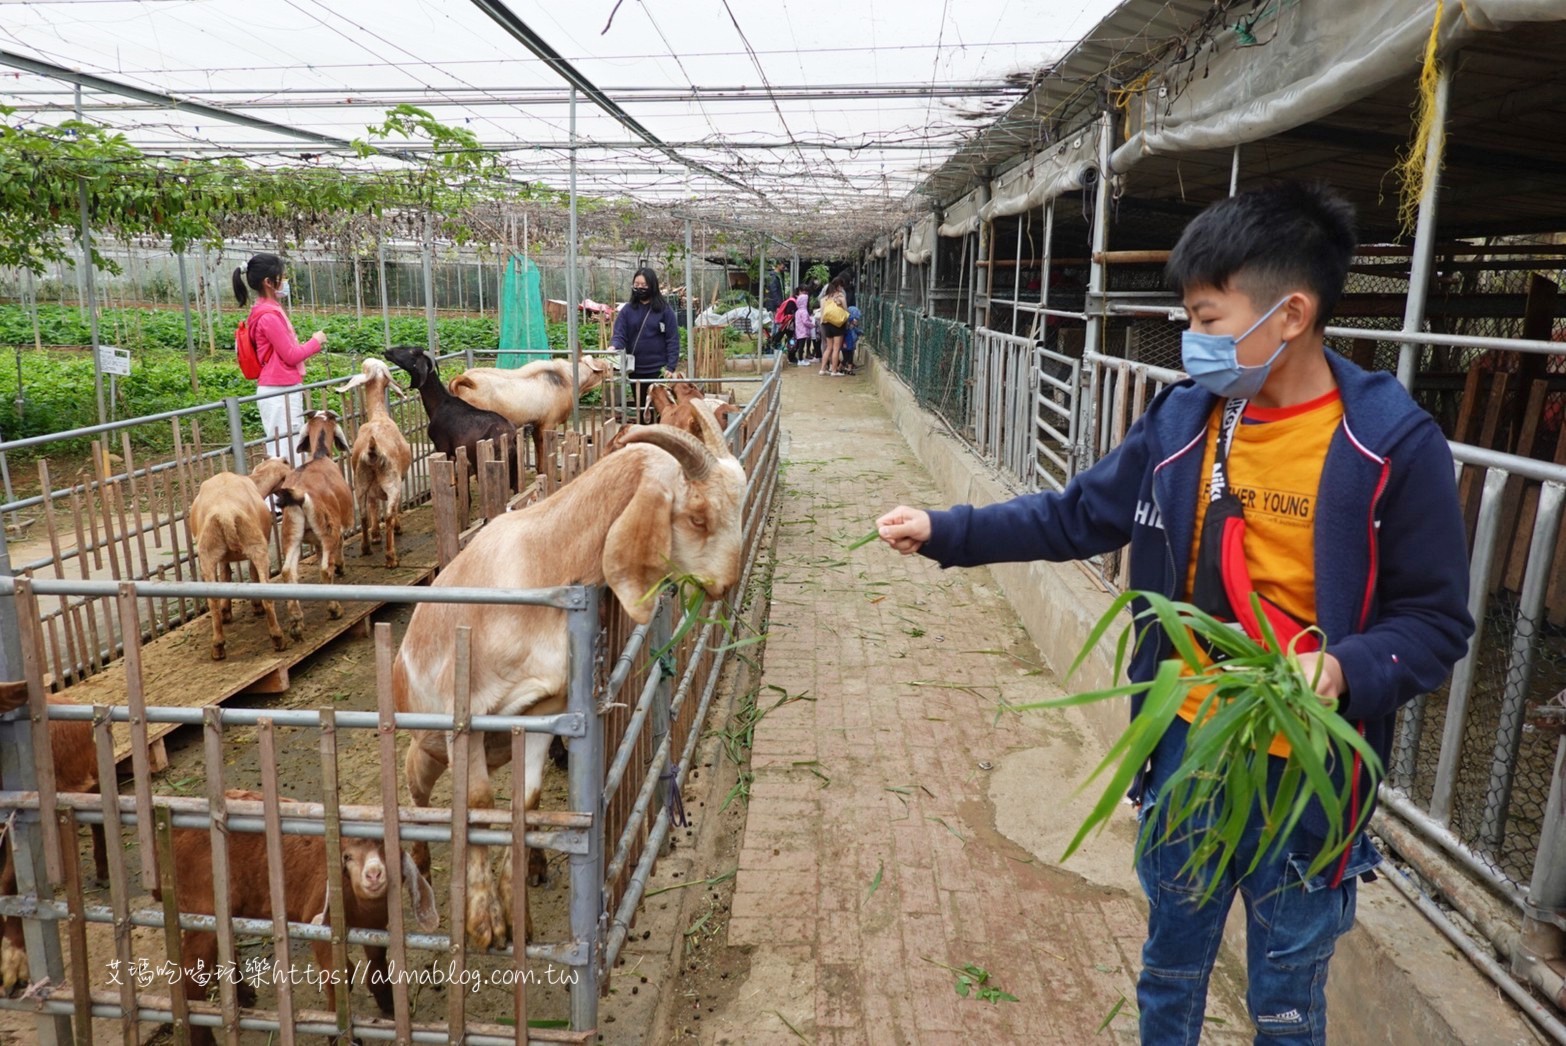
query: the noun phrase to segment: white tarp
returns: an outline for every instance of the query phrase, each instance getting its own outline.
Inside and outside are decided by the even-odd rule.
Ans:
[[[990,202],[980,210],[980,217],[987,222],[999,217],[1020,214],[1041,206],[1049,199],[1082,188],[1083,169],[1097,164],[1098,127],[1094,125],[1082,129],[994,179]]]
[[[979,214],[981,201],[979,189],[974,189],[945,210],[942,222],[937,230],[939,237],[961,237],[976,231],[980,223]]]
[[[1113,171],[1125,172],[1144,156],[1229,148],[1284,132],[1326,116],[1396,80],[1409,77],[1420,67],[1436,9],[1428,0],[1317,0],[1281,6],[1281,13],[1260,20],[1247,30],[1251,45],[1232,30],[1219,34],[1203,53],[1148,82],[1128,107],[1129,138],[1110,159]],[[1443,51],[1482,31],[1530,22],[1566,20],[1566,4],[1558,0],[1466,0],[1445,5],[1441,35]]]
[[[927,215],[915,223],[909,235],[905,255],[909,263],[921,265],[929,261],[935,244],[936,229],[933,215]]]

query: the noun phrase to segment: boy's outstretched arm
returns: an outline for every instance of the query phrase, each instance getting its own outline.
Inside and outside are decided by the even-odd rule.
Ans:
[[[1063,491],[1022,495],[1005,502],[979,507],[964,505],[933,513],[900,505],[877,520],[879,537],[902,554],[921,553],[947,567],[1038,560],[1062,561],[1084,559],[1120,548],[1129,541],[1150,452],[1144,419],[1139,418],[1120,446],[1086,472],[1076,475]]]

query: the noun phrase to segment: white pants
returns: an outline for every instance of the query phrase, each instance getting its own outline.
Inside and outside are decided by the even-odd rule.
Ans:
[[[267,442],[264,449],[266,456],[283,458],[296,465],[303,464],[309,457],[296,451],[297,435],[303,428],[304,396],[297,386],[278,386],[258,385],[257,394],[280,393],[291,390],[282,395],[274,395],[257,401]]]

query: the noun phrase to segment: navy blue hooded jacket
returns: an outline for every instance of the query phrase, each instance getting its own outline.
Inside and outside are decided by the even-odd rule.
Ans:
[[[1326,648],[1341,664],[1348,692],[1338,707],[1388,763],[1397,708],[1440,685],[1466,649],[1474,625],[1467,609],[1468,574],[1464,523],[1456,496],[1453,457],[1439,428],[1388,373],[1367,372],[1329,350],[1327,357],[1341,393],[1345,418],[1330,442],[1319,486],[1315,527],[1316,623],[1327,636]],[[1085,559],[1129,545],[1130,587],[1184,600],[1208,421],[1218,399],[1188,380],[1160,393],[1115,450],[1058,492],[1039,493],[984,507],[963,506],[931,513],[931,536],[920,551],[945,567],[1028,561]],[[1148,681],[1172,649],[1160,628],[1157,642],[1140,643],[1127,671],[1132,681]],[[1318,804],[1306,815],[1301,828],[1319,839],[1326,827]],[[1361,802],[1375,802],[1364,778],[1356,783]]]

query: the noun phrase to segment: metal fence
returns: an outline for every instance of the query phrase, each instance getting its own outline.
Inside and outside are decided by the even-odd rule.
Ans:
[[[583,585],[531,592],[406,586],[205,584],[175,580],[0,577],[0,601],[15,597],[19,635],[7,637],[26,673],[26,712],[0,718],[0,820],[8,815],[17,863],[17,895],[0,899],[0,913],[20,918],[33,980],[48,979],[51,990],[0,1001],[0,1007],[36,1013],[41,1041],[91,1040],[93,1018],[118,1021],[128,1038],[138,1023],[172,1023],[181,1042],[193,1024],[216,1029],[278,1032],[286,1043],[297,1033],[430,1042],[588,1042],[596,1035],[598,1000],[677,812],[668,805],[678,795],[729,654],[744,643],[733,625],[758,558],[776,483],[781,381],[776,365],[727,431],[731,448],[747,469],[742,580],[719,606],[681,608],[665,594],[648,626],[633,626],[609,595]],[[567,710],[545,716],[472,716],[468,704],[466,636],[458,631],[456,705],[451,715],[409,715],[393,709],[389,677],[395,653],[389,624],[375,626],[376,712],[160,707],[142,676],[143,606],[171,600],[196,606],[210,596],[417,603],[431,601],[544,606],[564,611],[571,641]],[[264,834],[273,911],[285,890],[280,855],[287,835],[321,837],[332,869],[346,839],[381,838],[389,855],[407,841],[450,843],[452,869],[463,868],[467,847],[512,847],[513,907],[507,913],[518,934],[526,923],[528,848],[565,854],[569,868],[569,936],[478,953],[464,942],[465,876],[453,875],[441,932],[410,932],[400,862],[390,859],[387,927],[347,929],[335,877],[327,875],[329,926],[283,918],[233,918],[224,896],[211,915],[180,913],[170,887],[172,831],[207,830],[219,879],[244,835]],[[128,683],[122,706],[72,706],[49,698],[44,599],[107,601],[118,620]],[[122,971],[135,961],[131,927],[163,928],[165,973],[184,969],[191,943],[179,930],[216,932],[218,965],[232,975],[239,967],[236,936],[270,938],[270,953],[251,954],[263,993],[258,1006],[241,1008],[233,981],[220,978],[217,1005],[185,999],[178,984],[140,985],[128,975],[111,991],[89,964],[88,924],[111,925],[113,960]],[[465,785],[467,763],[508,745],[518,781],[528,733],[567,738],[571,757],[566,811],[472,810]],[[297,970],[299,948],[328,940],[337,970],[349,970],[348,945],[364,945],[391,956],[393,1018],[371,1017],[352,1008],[364,1000],[341,990],[335,1013],[303,1008],[288,982],[262,970]],[[449,807],[407,808],[398,804],[399,736],[413,730],[451,732],[453,792]],[[202,726],[206,798],[154,794],[147,729],[175,723]],[[501,512],[483,468],[469,498],[465,472],[436,454],[424,478],[457,547],[483,524],[465,520],[470,505],[487,519]],[[412,1013],[409,991],[425,964],[409,954],[440,958],[450,983],[509,972],[507,1005],[470,1012],[462,991],[448,990],[443,1014]],[[570,434],[553,441],[542,477],[508,505],[519,508],[592,467],[616,421],[610,419],[588,439]],[[67,721],[88,725],[101,793],[58,792],[51,734]],[[357,731],[379,748],[379,803],[344,804],[338,757]],[[103,824],[110,836],[107,903],[93,903],[85,892],[75,829]],[[537,985],[546,966],[570,984],[570,1029],[529,1024],[528,976]],[[255,727],[260,745],[259,782],[225,768],[224,730]],[[319,777],[278,783],[281,745],[319,749]],[[132,794],[121,797],[115,767],[115,728],[131,731]],[[233,786],[256,788],[263,798],[243,801],[224,795]],[[145,897],[156,884],[164,886],[161,905]]]

